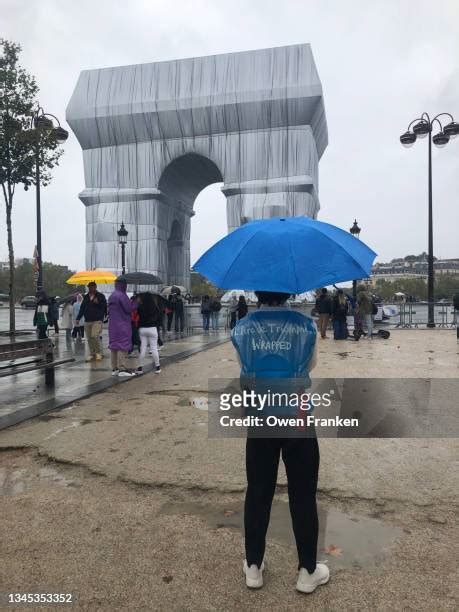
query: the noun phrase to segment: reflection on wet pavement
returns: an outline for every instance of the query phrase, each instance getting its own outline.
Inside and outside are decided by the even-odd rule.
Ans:
[[[35,470],[21,468],[15,469],[13,465],[13,469],[0,468],[0,496],[5,495],[19,495],[31,491],[36,487],[42,487],[46,485],[54,485],[66,487],[80,487],[78,481],[67,479],[57,469],[50,467],[39,467]]]
[[[344,568],[366,568],[378,566],[386,555],[386,548],[390,545],[402,534],[402,530],[375,519],[345,513],[335,509],[329,509],[319,504],[319,525],[318,560],[328,559],[330,567],[337,569]],[[215,529],[231,528],[243,530],[243,501],[232,505],[206,506],[192,502],[175,502],[163,505],[162,513],[170,515],[196,515]],[[288,502],[277,498],[273,502],[269,529],[267,538],[273,540],[282,545],[295,547]]]
[[[129,379],[120,380],[111,376],[108,341],[104,334],[103,345],[105,349],[105,358],[100,362],[84,363],[86,342],[66,340],[65,332],[57,336],[51,336],[55,342],[58,358],[74,357],[77,361],[55,368],[55,389],[45,387],[43,371],[31,372],[10,376],[0,379],[0,429],[87,396],[94,392],[101,391],[113,385],[124,382]],[[160,354],[162,362],[167,365],[167,363],[227,340],[229,336],[224,332],[206,335],[198,334],[190,336],[168,336]],[[127,361],[134,369],[137,365],[137,356]],[[152,359],[144,368],[146,372],[153,368]],[[17,341],[28,339],[24,336],[18,336]]]

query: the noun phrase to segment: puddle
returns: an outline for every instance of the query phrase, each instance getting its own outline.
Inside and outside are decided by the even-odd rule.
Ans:
[[[0,470],[0,496],[5,495],[17,495],[29,491],[38,486],[40,487],[44,484],[68,487],[76,487],[80,486],[78,482],[74,480],[67,479],[56,469],[49,467],[43,467],[36,470],[30,470],[25,468],[8,470],[5,468]]]
[[[190,399],[190,404],[192,407],[202,411],[208,411],[208,400],[207,396],[202,396],[200,397],[195,397]]]
[[[335,509],[326,509],[319,504],[319,522],[318,559],[328,559],[330,566],[336,569],[345,568],[360,568],[377,567],[385,557],[385,549],[402,535],[402,530],[388,525],[377,519],[343,513]],[[243,530],[243,503],[223,505],[205,506],[192,502],[174,503],[163,505],[161,514],[172,515],[185,514],[199,516],[210,526],[216,529],[226,528]],[[292,529],[288,502],[275,499],[272,506],[270,523],[267,538],[284,545],[296,548]]]

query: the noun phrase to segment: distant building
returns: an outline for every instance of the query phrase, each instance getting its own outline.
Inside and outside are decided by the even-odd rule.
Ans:
[[[415,278],[421,278],[426,281],[428,273],[428,264],[427,260],[415,261],[406,261],[403,259],[395,259],[388,263],[377,263],[373,266],[370,281],[372,285],[379,279],[383,279],[392,282],[396,280]],[[459,276],[459,258],[454,258],[450,259],[441,259],[434,261],[434,271],[436,275],[447,274]]]

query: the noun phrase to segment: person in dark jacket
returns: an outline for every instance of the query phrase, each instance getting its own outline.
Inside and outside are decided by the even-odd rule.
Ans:
[[[348,335],[347,323],[348,305],[347,299],[342,289],[338,289],[337,293],[333,299],[332,306],[332,316],[334,335],[334,340],[343,340],[347,339]]]
[[[47,334],[48,326],[51,325],[50,320],[49,308],[50,304],[48,298],[44,292],[41,292],[38,298],[37,304],[35,310],[33,321],[33,325],[37,327],[38,335],[38,339],[47,339]]]
[[[49,325],[54,327],[55,334],[59,334],[59,307],[55,297],[51,297],[49,301]]]
[[[230,329],[233,329],[235,327],[237,320],[238,305],[238,301],[236,292],[232,292],[229,303],[228,310],[230,317]]]
[[[171,330],[172,323],[174,314],[174,301],[173,296],[174,295],[170,294],[167,300],[167,304],[165,308],[165,312],[167,319],[167,331],[170,332]]]
[[[238,321],[240,320],[246,316],[248,312],[248,308],[245,296],[241,295],[240,294],[238,302],[237,311]]]
[[[327,338],[326,334],[329,322],[330,316],[332,313],[332,301],[330,297],[326,288],[322,288],[319,296],[316,300],[315,308],[319,318],[318,326],[320,334],[323,339]]]
[[[77,328],[80,324],[80,320],[83,316],[85,321],[84,326],[89,348],[89,355],[86,361],[99,360],[103,359],[100,339],[102,331],[103,322],[107,315],[107,302],[105,296],[101,293],[97,291],[97,284],[93,281],[88,284],[88,292],[84,297],[79,310],[78,319],[75,324]]]
[[[183,333],[184,327],[185,303],[180,291],[178,291],[173,293],[174,309],[175,333],[179,332]]]
[[[453,307],[455,312],[456,318],[456,328],[457,340],[459,343],[459,292],[458,292],[454,294],[452,299],[453,303]]]
[[[160,311],[153,298],[151,293],[147,292],[142,294],[138,297],[139,303],[137,310],[139,317],[139,333],[141,346],[140,347],[139,364],[136,373],[140,375],[143,374],[143,369],[147,348],[150,347],[150,353],[153,357],[156,374],[161,372],[158,348],[158,329],[161,323],[162,316]]]
[[[219,298],[215,296],[211,300],[211,323],[213,331],[218,331],[219,323],[220,309],[221,311],[222,306],[221,302]]]
[[[203,321],[203,329],[205,332],[209,332],[209,328],[211,309],[211,301],[209,295],[204,295],[201,302],[201,313]]]

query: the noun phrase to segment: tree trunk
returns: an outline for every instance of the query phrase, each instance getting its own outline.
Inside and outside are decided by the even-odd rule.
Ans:
[[[12,231],[12,211],[13,195],[10,188],[8,188],[8,200],[6,203],[6,215],[7,237],[9,261],[9,309],[10,321],[9,328],[10,335],[15,334],[15,292],[14,281],[15,277],[14,254]]]

